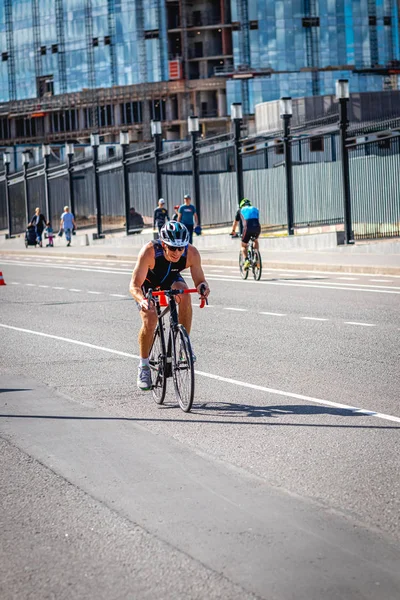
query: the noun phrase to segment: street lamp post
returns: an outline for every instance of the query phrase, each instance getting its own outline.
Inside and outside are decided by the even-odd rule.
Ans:
[[[122,151],[123,180],[123,187],[125,210],[125,217],[126,235],[129,235],[130,223],[129,224],[130,214],[130,204],[129,181],[129,177],[128,168],[126,160],[126,155],[129,145],[129,132],[126,130],[120,132],[120,143]]]
[[[26,223],[28,224],[30,220],[29,217],[29,193],[27,181],[27,172],[30,160],[30,157],[29,152],[22,152],[22,157],[24,177],[24,189],[25,201]]]
[[[100,137],[98,133],[93,133],[90,137],[90,142],[93,149],[93,165],[94,171],[95,193],[95,197],[97,220],[97,235],[93,235],[98,239],[104,237],[102,231],[102,217],[101,212],[100,189],[99,181],[98,164],[98,150],[100,143]]]
[[[242,103],[231,103],[231,118],[233,125],[235,156],[235,167],[237,187],[237,196],[238,206],[239,206],[244,197],[243,172],[243,164],[242,160],[240,139],[241,135],[241,125],[243,117]],[[240,228],[241,227],[241,220],[240,223]]]
[[[10,161],[10,156],[9,152],[4,152],[3,156],[3,160],[5,172],[5,194],[7,210],[8,232],[8,238],[12,238],[12,220],[10,200],[9,189],[9,185],[8,181],[9,177]]]
[[[199,120],[197,116],[188,116],[188,131],[191,136],[192,148],[192,166],[193,188],[193,192],[196,209],[198,220],[198,225],[201,226],[201,204],[200,191],[199,168],[199,159],[196,141],[199,134]]]
[[[289,97],[282,97],[280,100],[280,115],[284,123],[284,145],[285,167],[286,191],[287,217],[288,226],[287,224],[288,235],[294,235],[294,221],[293,198],[293,182],[292,159],[292,154],[290,132],[290,123],[292,116],[292,99]]]
[[[47,219],[50,221],[52,220],[51,209],[51,204],[49,188],[48,170],[51,150],[49,144],[46,143],[42,145],[42,152],[44,164],[44,173],[45,195],[45,202]]]
[[[75,210],[75,201],[73,179],[73,172],[72,163],[74,156],[74,144],[66,142],[65,146],[65,150],[67,157],[68,178],[69,186],[69,196],[70,200],[69,204],[70,206],[70,210],[76,219]]]
[[[347,144],[348,114],[349,88],[349,81],[345,79],[340,79],[336,81],[336,98],[339,102],[340,128],[341,161],[342,167],[342,180],[343,188],[344,210],[344,228],[345,244],[353,244],[354,240],[352,228],[351,203],[350,181],[349,168],[349,160]]]
[[[162,197],[162,187],[161,170],[159,164],[159,156],[162,150],[162,129],[161,122],[152,120],[151,123],[151,133],[154,139],[155,170],[156,186],[156,192],[157,200]]]

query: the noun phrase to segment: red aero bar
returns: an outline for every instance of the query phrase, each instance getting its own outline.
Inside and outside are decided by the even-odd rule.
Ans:
[[[164,291],[159,291],[155,292],[152,292],[152,296],[156,296],[160,297],[160,305],[163,306],[167,306],[167,300]],[[195,288],[189,288],[191,289],[186,289],[182,290],[182,293],[185,294],[194,293],[198,293],[198,290]],[[206,304],[206,299],[203,297],[201,297],[200,308],[203,308]]]

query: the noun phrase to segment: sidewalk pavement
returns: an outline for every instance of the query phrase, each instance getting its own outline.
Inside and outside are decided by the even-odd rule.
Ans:
[[[278,236],[260,239],[260,247],[264,268],[357,273],[396,275],[400,277],[400,239],[361,241],[349,246],[336,246],[336,234],[328,233],[315,235],[313,240],[304,240],[311,249],[301,247],[302,241],[299,237],[310,238],[314,236],[295,236],[291,238]],[[53,248],[39,248],[31,247],[25,248],[23,236],[10,239],[0,238],[0,257],[5,254],[26,256],[39,256],[48,258],[52,256],[88,259],[105,259],[135,263],[141,247],[153,237],[150,231],[140,235],[126,236],[122,233],[114,234],[100,240],[90,240],[90,245],[86,245],[91,232],[78,231],[73,238],[71,247],[67,248],[64,241],[57,238]],[[198,247],[204,265],[237,266],[240,240],[230,238],[228,232],[222,231],[219,235],[205,235],[194,239],[194,245]],[[300,244],[298,248],[293,247],[295,243]]]

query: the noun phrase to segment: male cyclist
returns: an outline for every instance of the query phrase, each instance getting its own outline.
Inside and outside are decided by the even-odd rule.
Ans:
[[[254,237],[254,248],[258,250],[259,247],[258,240],[261,230],[259,218],[259,210],[251,204],[250,199],[244,198],[240,203],[239,208],[233,222],[231,235],[235,235],[237,224],[241,221],[243,228],[241,244],[242,253],[244,258],[244,268],[248,270],[250,264],[247,258],[247,253],[248,243],[251,237]]]
[[[191,276],[199,293],[202,285],[202,296],[207,297],[210,292],[201,264],[200,254],[196,248],[189,244],[189,233],[187,229],[181,222],[169,221],[160,229],[160,238],[146,244],[140,251],[137,262],[132,275],[129,291],[138,304],[142,321],[142,326],[138,336],[140,355],[140,364],[138,370],[137,387],[143,391],[150,390],[152,385],[149,361],[149,355],[157,322],[157,315],[154,305],[148,306],[148,302],[145,296],[150,287],[154,290],[179,289],[184,289],[188,287],[180,273],[186,268],[190,268]],[[192,308],[190,294],[175,297],[179,306],[179,321],[190,334],[192,318]]]

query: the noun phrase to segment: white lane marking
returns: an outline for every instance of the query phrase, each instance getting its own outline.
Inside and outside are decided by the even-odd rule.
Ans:
[[[356,286],[358,285],[353,283],[353,287],[342,287],[344,284],[337,286],[328,283],[329,287],[324,287],[328,282],[319,282],[314,284],[308,283],[273,281],[258,281],[248,280],[241,282],[246,285],[266,285],[290,287],[315,288],[322,290],[338,290],[354,292],[354,291],[374,293],[395,294],[400,294],[400,291],[396,291],[391,289],[371,289],[372,286],[365,286],[371,288],[367,289]],[[212,276],[207,278],[213,281],[233,282],[235,283],[241,281],[240,279],[234,280],[225,278],[219,278]]]
[[[68,291],[76,292],[80,292],[82,291],[81,289],[69,288]]]
[[[283,313],[267,312],[261,312],[258,314],[261,314],[273,316],[278,316],[280,317],[287,316],[287,315]]]
[[[45,285],[38,285],[39,288],[48,288],[51,286]]]
[[[392,282],[391,281],[386,279],[370,279],[371,282],[388,283]]]
[[[354,322],[343,322],[346,324],[359,326],[370,327],[374,327],[377,325],[375,324],[368,323]]]
[[[338,280],[343,280],[356,281],[357,279],[358,278],[350,277],[338,277]]]
[[[400,423],[400,417],[381,413],[323,399],[285,391],[258,385],[209,373],[195,370],[196,374],[207,378],[246,388],[260,391],[275,395],[287,397],[310,402],[321,405],[346,410],[358,415],[371,416],[385,420]],[[68,338],[53,335],[0,323],[0,327],[11,330],[57,340],[125,357],[139,359],[138,355],[133,354]]]
[[[89,291],[86,293],[98,295],[102,294],[102,292],[96,291]]]
[[[123,294],[110,294],[110,296],[122,298],[126,298],[129,297],[126,293],[125,295]]]
[[[322,318],[310,317],[302,317],[300,318],[305,320],[320,321],[327,321],[330,319],[326,318]]]
[[[30,283],[26,283],[25,285],[27,286],[36,287],[36,284]]]
[[[9,282],[13,285],[20,285],[20,282]]]
[[[63,290],[66,288],[58,286],[55,286],[51,289],[59,290]]]
[[[224,310],[238,311],[241,312],[247,312],[247,309],[231,307],[224,307]]]

